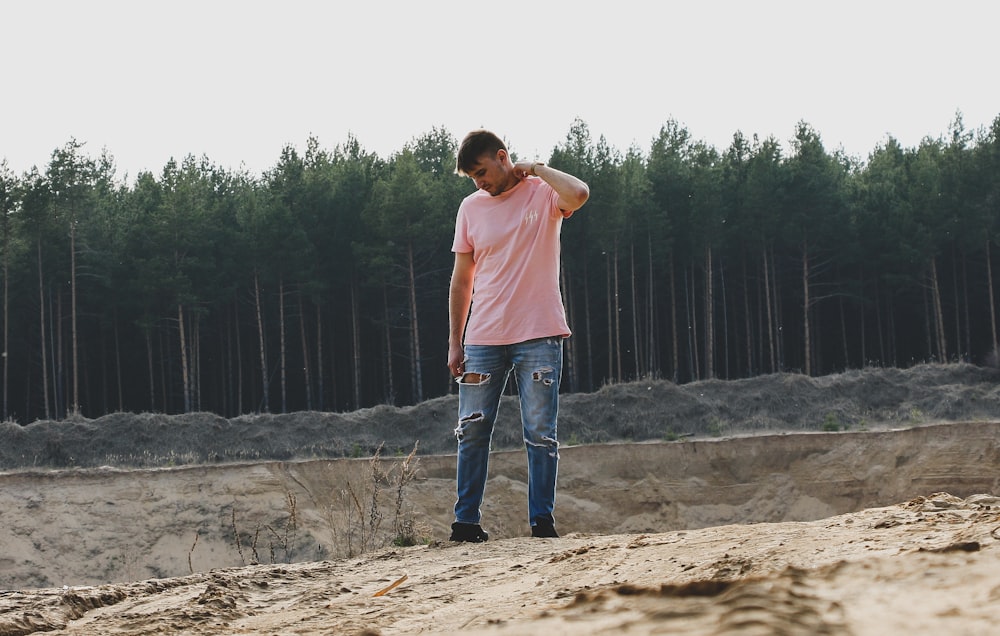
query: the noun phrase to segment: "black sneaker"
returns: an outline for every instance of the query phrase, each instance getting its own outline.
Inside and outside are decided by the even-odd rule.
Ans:
[[[488,541],[488,533],[482,529],[479,524],[473,524],[456,522],[452,524],[452,533],[449,541],[480,543]]]
[[[532,526],[532,537],[539,538],[560,538],[552,523],[544,522],[540,522]]]

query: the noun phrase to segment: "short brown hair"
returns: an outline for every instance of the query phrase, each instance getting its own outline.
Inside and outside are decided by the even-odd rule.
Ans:
[[[467,175],[469,170],[473,167],[484,154],[494,155],[500,150],[508,151],[505,143],[495,134],[489,131],[480,129],[469,132],[462,141],[457,154],[456,173],[460,175]]]

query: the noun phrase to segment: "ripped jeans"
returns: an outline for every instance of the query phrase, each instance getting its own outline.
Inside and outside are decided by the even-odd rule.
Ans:
[[[539,523],[553,524],[558,459],[557,422],[559,389],[562,367],[562,337],[548,337],[507,345],[465,345],[465,371],[457,381],[459,385],[459,424],[455,431],[458,443],[456,522],[479,524],[487,476],[491,439],[502,394],[511,371],[515,374],[518,389],[524,442],[527,450],[529,523],[533,526]]]

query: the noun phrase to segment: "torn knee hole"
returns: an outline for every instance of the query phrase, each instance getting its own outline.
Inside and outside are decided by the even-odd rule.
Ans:
[[[459,384],[480,385],[485,384],[490,380],[491,375],[487,373],[465,372],[458,380]]]
[[[541,382],[546,386],[551,386],[555,381],[551,376],[554,370],[550,367],[546,367],[534,371],[532,374],[532,380],[536,382]]]
[[[457,426],[454,431],[456,437],[459,441],[463,441],[465,436],[465,430],[470,424],[484,420],[486,416],[481,412],[475,412],[471,414],[460,418]]]

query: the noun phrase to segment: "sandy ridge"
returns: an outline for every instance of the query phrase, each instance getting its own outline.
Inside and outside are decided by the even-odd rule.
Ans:
[[[239,555],[234,539],[234,521],[246,549],[258,530],[258,563],[323,560],[357,554],[358,520],[345,499],[345,488],[355,488],[364,499],[369,460],[338,459],[295,462],[268,462],[135,470],[109,468],[0,474],[0,589],[89,585],[176,576],[252,563],[254,556],[248,548]],[[1000,493],[1000,422],[967,422],[876,432],[785,434],[714,440],[577,446],[562,449],[556,517],[562,533],[633,534],[774,521],[811,521],[945,490],[962,497],[978,493]],[[492,456],[483,521],[494,540],[526,536],[526,468],[523,450],[496,452]],[[405,507],[427,539],[446,539],[453,516],[455,456],[421,456],[416,479],[405,490]],[[384,483],[381,491],[382,541],[391,541],[394,489]],[[272,530],[281,533],[289,520],[289,495],[295,497],[295,525],[286,548],[270,554]],[[385,458],[384,469],[398,466],[399,458]]]

